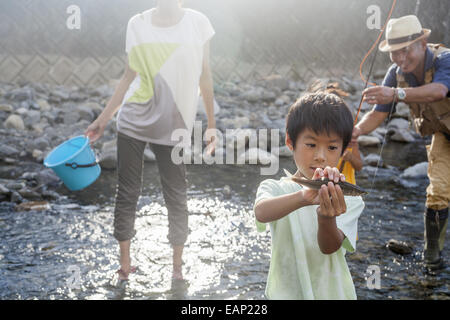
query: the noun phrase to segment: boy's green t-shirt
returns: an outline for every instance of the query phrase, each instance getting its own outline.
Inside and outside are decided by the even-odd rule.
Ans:
[[[269,223],[272,240],[270,266],[265,293],[268,299],[356,299],[356,293],[350,272],[345,259],[346,250],[352,252],[356,249],[357,221],[364,207],[364,203],[361,197],[345,196],[347,212],[336,218],[337,227],[343,232],[346,237],[340,249],[333,254],[325,255],[320,250],[317,239],[318,224],[316,211],[317,205],[304,207],[294,211],[281,219]],[[303,187],[285,177],[279,180],[269,179],[263,181],[258,188],[256,197],[255,204],[261,200],[299,191]],[[265,231],[266,224],[255,221],[259,232]]]

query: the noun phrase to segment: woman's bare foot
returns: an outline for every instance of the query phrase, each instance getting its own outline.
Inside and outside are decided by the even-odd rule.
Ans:
[[[136,271],[136,267],[132,266],[131,266],[126,269],[123,268],[123,267],[117,271],[118,275],[119,275],[118,280],[121,281],[127,281],[128,279],[129,274],[133,273]]]

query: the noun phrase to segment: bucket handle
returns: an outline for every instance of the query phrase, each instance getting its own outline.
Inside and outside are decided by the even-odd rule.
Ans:
[[[86,168],[93,167],[99,164],[98,157],[98,155],[96,151],[94,150],[96,161],[92,163],[88,164],[86,164],[82,165],[75,162],[71,163],[66,163],[65,166],[70,167],[75,170],[78,168]],[[80,147],[74,144],[70,141],[69,140],[69,144],[70,144],[73,146]]]
[[[75,163],[77,162],[70,163],[66,163],[65,166],[70,167],[75,170],[75,169],[80,168],[87,168],[95,166],[100,163],[96,162],[89,164],[82,165],[80,164]]]

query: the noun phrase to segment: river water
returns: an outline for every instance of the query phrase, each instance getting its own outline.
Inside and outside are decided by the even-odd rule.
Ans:
[[[100,178],[91,186],[82,191],[69,193],[63,186],[58,191],[65,196],[51,204],[51,209],[43,211],[16,212],[10,203],[0,203],[0,299],[263,299],[270,258],[270,232],[260,233],[256,231],[252,209],[257,187],[267,176],[260,176],[260,165],[191,165],[187,167],[189,184],[188,197],[190,235],[184,253],[184,264],[185,283],[171,283],[171,250],[167,238],[167,212],[165,208],[156,163],[145,163],[144,184],[136,219],[137,234],[132,243],[132,263],[138,266],[138,271],[132,275],[126,288],[114,287],[115,271],[119,268],[117,243],[112,236],[116,171],[103,171]],[[384,162],[399,169],[381,169],[366,168],[357,175],[357,183],[371,192],[364,198],[366,207],[359,220],[359,236],[356,253],[347,253],[347,259],[359,299],[449,299],[449,267],[433,275],[428,275],[421,269],[421,254],[423,247],[423,213],[427,180],[401,181],[398,176],[403,169],[418,162],[426,161],[424,144],[410,144],[388,143],[383,151]],[[401,255],[391,252],[384,244],[392,238],[410,243],[414,251],[408,255]],[[380,268],[380,288],[370,288],[371,278],[368,268]],[[280,178],[284,167],[293,173],[295,166],[291,159],[281,159],[279,174],[274,177]],[[448,243],[442,254],[448,258],[450,252]],[[364,154],[370,152],[379,153],[378,148],[364,150]]]

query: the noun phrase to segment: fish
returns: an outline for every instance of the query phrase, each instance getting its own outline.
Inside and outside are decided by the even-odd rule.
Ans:
[[[322,185],[326,185],[330,182],[332,182],[336,185],[339,185],[345,197],[346,196],[360,196],[368,194],[366,190],[358,186],[344,181],[340,181],[337,183],[324,177],[319,179],[314,180],[310,180],[303,178],[299,178],[290,174],[286,169],[285,172],[291,180],[302,185],[311,189],[318,190],[320,189]]]

